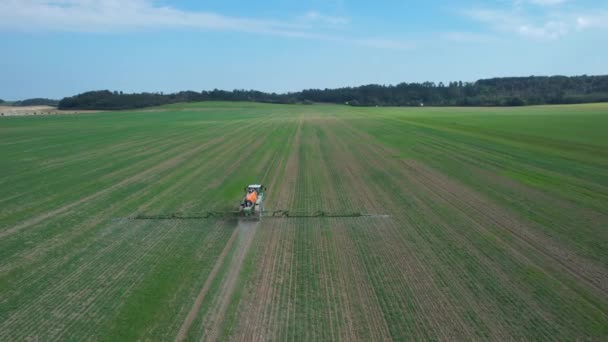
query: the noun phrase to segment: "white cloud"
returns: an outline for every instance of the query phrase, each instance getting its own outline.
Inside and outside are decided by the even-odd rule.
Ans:
[[[517,16],[510,12],[500,10],[482,9],[472,9],[474,10],[465,11],[465,15],[477,21],[490,25],[495,29],[508,31],[515,27],[521,25],[521,19]]]
[[[562,22],[547,22],[541,26],[525,25],[520,26],[518,30],[520,34],[531,37],[535,38],[555,40],[560,38],[570,32],[566,24]]]
[[[174,7],[158,5],[154,0],[0,0],[0,30],[92,32],[117,32],[147,30],[180,29],[195,29],[215,31],[228,31],[337,42],[355,45],[362,45],[388,49],[404,49],[407,44],[394,40],[379,38],[357,38],[338,36],[327,33],[326,29],[349,25],[349,19],[342,17],[326,15],[316,11],[310,11],[299,17],[279,20],[228,16],[212,12],[180,10]]]
[[[302,17],[303,21],[312,22],[318,22],[329,25],[334,26],[339,26],[348,24],[350,22],[347,18],[336,16],[330,16],[322,14],[316,11],[309,11]]]
[[[513,33],[525,37],[544,40],[556,40],[574,32],[589,29],[604,29],[608,28],[608,12],[596,11],[592,14],[587,14],[591,11],[582,11],[574,9],[564,10],[552,10],[544,12],[530,12],[523,8],[519,7],[515,3],[515,7],[510,9],[475,9],[463,12],[465,15],[474,20],[484,24],[494,31],[506,33]],[[562,3],[565,1],[551,0],[535,0],[534,2],[545,5]]]
[[[566,0],[530,0],[531,3],[536,5],[545,6],[553,6],[562,4],[566,2]]]
[[[195,28],[215,30],[227,30],[260,33],[290,33],[297,28],[286,22],[224,16],[216,13],[208,12],[189,12],[165,6],[158,6],[148,0],[97,0],[0,0],[0,27],[11,29],[31,30],[35,29],[71,31],[106,32],[158,28]]]
[[[577,29],[581,30],[588,29],[608,29],[608,12],[600,12],[593,14],[584,14],[576,16],[576,23]]]

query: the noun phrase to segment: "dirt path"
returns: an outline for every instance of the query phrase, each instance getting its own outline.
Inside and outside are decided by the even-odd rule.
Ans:
[[[224,317],[237,283],[238,277],[245,258],[250,248],[258,226],[260,222],[239,221],[238,225],[225,247],[204,284],[194,304],[189,312],[174,341],[183,341],[199,312],[206,295],[215,279],[219,270],[225,262],[226,257],[236,241],[237,249],[231,260],[229,260],[228,271],[221,283],[218,294],[219,298],[218,302],[211,313],[210,311],[205,319],[209,324],[205,330],[209,333],[205,337],[206,340],[217,340]]]
[[[214,311],[209,313],[206,319],[209,323],[206,327],[208,332],[205,337],[206,340],[212,341],[216,341],[221,333],[221,329],[230,301],[234,292],[241,269],[246,256],[250,248],[258,226],[259,222],[240,221],[236,230],[238,233],[237,249],[234,256],[230,262],[228,273],[221,283],[219,291],[219,301]]]
[[[183,341],[185,338],[189,329],[200,310],[202,303],[218,272],[233,244],[239,234],[239,230],[236,228],[231,237],[220,255],[197,297],[194,304],[189,312],[174,341]]]

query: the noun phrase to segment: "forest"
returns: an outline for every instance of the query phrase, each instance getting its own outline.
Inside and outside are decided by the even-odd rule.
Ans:
[[[599,102],[608,102],[608,76],[583,76],[570,77],[564,76],[538,77],[534,76],[526,77],[493,78],[469,82],[456,81],[445,84],[432,82],[416,83],[402,83],[395,85],[381,85],[373,84],[360,86],[331,89],[309,89],[296,92],[279,94],[252,90],[238,90],[228,91],[215,89],[210,91],[184,91],[170,94],[156,93],[139,93],[127,94],[122,92],[105,90],[88,92],[62,99],[58,104],[59,109],[87,109],[110,110],[131,109],[183,102],[216,101],[244,101],[270,103],[294,104],[331,103],[358,106],[515,106],[553,104],[569,104]]]

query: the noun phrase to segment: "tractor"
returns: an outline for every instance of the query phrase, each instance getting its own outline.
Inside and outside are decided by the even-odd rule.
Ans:
[[[266,189],[263,185],[257,184],[253,184],[244,188],[245,192],[246,192],[240,205],[239,210],[241,212],[247,217],[251,216],[260,217],[263,209],[264,192]]]
[[[386,218],[390,215],[382,214],[375,214],[356,212],[341,212],[313,211],[276,210],[271,210],[265,211],[263,204],[264,192],[268,189],[260,184],[252,184],[244,188],[245,194],[241,202],[237,211],[215,211],[215,210],[191,213],[181,213],[181,212],[153,214],[139,213],[131,219],[146,220],[185,220],[208,219],[230,219],[239,218],[239,220],[250,220],[259,221],[264,215],[264,218],[276,218],[280,219],[291,218],[350,218],[365,217]]]

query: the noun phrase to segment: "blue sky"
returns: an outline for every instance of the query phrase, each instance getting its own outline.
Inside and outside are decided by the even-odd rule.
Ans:
[[[608,1],[564,0],[427,1],[298,0],[243,1],[227,0],[191,1],[147,0],[0,0],[0,99],[11,100],[35,97],[60,98],[89,90],[108,89],[128,92],[221,89],[252,89],[281,92],[313,88],[338,87],[372,83],[389,84],[408,82],[464,80],[502,76],[608,74]]]

